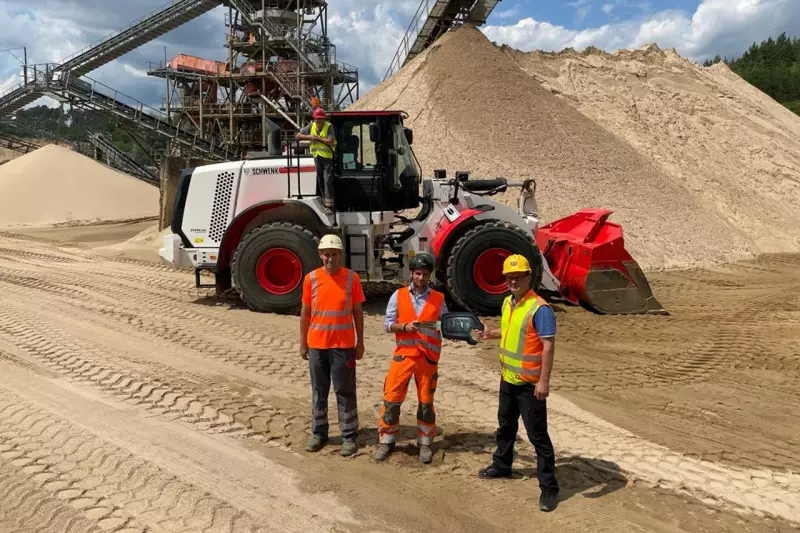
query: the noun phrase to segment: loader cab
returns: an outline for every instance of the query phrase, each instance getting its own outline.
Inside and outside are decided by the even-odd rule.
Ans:
[[[337,212],[399,211],[418,207],[421,173],[411,148],[414,133],[403,125],[404,114],[398,111],[366,112],[345,112],[330,113],[329,120],[334,127],[337,144],[334,159],[335,189],[335,200]]]

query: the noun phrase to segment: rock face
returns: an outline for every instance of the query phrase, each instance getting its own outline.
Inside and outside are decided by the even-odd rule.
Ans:
[[[492,44],[479,30],[465,27],[447,34],[437,43],[356,103],[352,109],[402,109],[409,114],[408,124],[415,130],[415,149],[427,177],[437,168],[470,171],[476,177],[536,178],[537,200],[546,222],[587,207],[613,209],[612,220],[623,224],[627,247],[644,268],[670,268],[735,260],[765,252],[800,252],[800,141],[800,119],[722,67],[703,69],[678,56],[674,50],[663,51],[654,45],[610,55],[596,49],[552,54],[539,52],[525,53]],[[516,205],[516,196],[512,191],[499,200]]]

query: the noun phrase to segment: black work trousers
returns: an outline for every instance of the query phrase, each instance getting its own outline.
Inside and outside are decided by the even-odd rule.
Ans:
[[[535,384],[513,385],[501,379],[499,394],[498,419],[499,427],[496,434],[497,448],[493,455],[494,467],[504,472],[510,472],[513,463],[514,447],[519,426],[518,422],[521,415],[529,439],[535,450],[537,458],[537,476],[541,490],[558,491],[559,487],[555,475],[555,452],[547,428],[547,419],[546,400],[538,400],[534,395]]]
[[[309,349],[308,358],[312,390],[312,434],[327,440],[329,431],[328,412],[328,398],[332,381],[337,401],[339,427],[343,438],[347,440],[356,438],[359,426],[356,387],[356,348],[335,349]]]
[[[334,171],[334,163],[333,159],[324,158],[319,156],[314,158],[317,178],[316,182],[317,194],[323,198],[323,203],[324,207],[333,208],[335,195],[333,169]]]

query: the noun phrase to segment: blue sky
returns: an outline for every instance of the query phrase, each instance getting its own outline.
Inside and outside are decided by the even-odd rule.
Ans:
[[[488,22],[492,24],[502,24],[512,20],[528,17],[579,30],[597,27],[616,21],[640,18],[667,10],[682,10],[688,13],[693,13],[701,2],[697,0],[570,0],[562,2],[548,2],[528,0],[502,0]]]
[[[590,45],[609,51],[654,43],[663,48],[674,48],[685,57],[697,61],[717,55],[738,56],[752,43],[783,32],[800,37],[800,0],[567,0],[549,5],[541,0],[502,0],[482,30],[493,41],[527,51],[536,49],[555,51],[570,47],[580,50]],[[126,26],[136,19],[164,4],[168,0],[24,0],[0,0],[0,49],[27,46],[31,62],[57,62],[73,52]],[[363,94],[380,82],[411,19],[420,4],[419,0],[329,0],[329,32],[338,49],[338,58],[359,67]],[[154,106],[160,106],[164,91],[164,81],[147,75],[148,62],[163,60],[165,48],[169,57],[181,52],[213,59],[224,59],[227,53],[223,46],[226,29],[224,23],[225,8],[220,7],[90,73],[90,77]],[[0,53],[0,92],[19,82],[19,63],[8,53]]]

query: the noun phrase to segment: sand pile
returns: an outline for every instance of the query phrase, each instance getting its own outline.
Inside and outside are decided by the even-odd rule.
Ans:
[[[63,223],[88,223],[115,220],[126,220],[157,216],[159,211],[159,189],[132,177],[115,171],[91,159],[71,150],[55,145],[48,145],[0,166],[0,227],[34,226]]]
[[[580,53],[570,50],[559,53],[524,53],[504,47],[504,51],[537,81],[583,114],[631,144],[747,238],[755,252],[795,252],[800,250],[800,118],[742,79],[722,63],[705,69],[681,57],[673,50],[663,51],[651,44],[643,49],[608,54],[594,48]]]
[[[631,144],[557,96],[526,72],[511,54],[495,46],[478,30],[464,28],[447,34],[398,73],[359,100],[353,109],[403,109],[409,113],[408,124],[415,129],[415,149],[427,177],[436,168],[446,168],[451,177],[456,170],[469,170],[477,177],[503,176],[512,179],[531,177],[537,178],[539,207],[546,222],[588,206],[615,210],[611,219],[624,225],[627,247],[644,268],[675,267],[736,259],[757,252],[756,237],[731,222],[731,212],[723,211],[703,194],[665,170],[658,157]],[[515,206],[516,191],[500,199]],[[748,204],[750,199],[742,196],[740,206]],[[673,142],[685,142],[674,136]]]
[[[111,245],[104,246],[96,248],[97,251],[105,252],[119,256],[149,261],[160,262],[158,253],[163,244],[163,237],[172,233],[171,228],[167,227],[159,232],[158,223],[154,224],[127,240]]]

